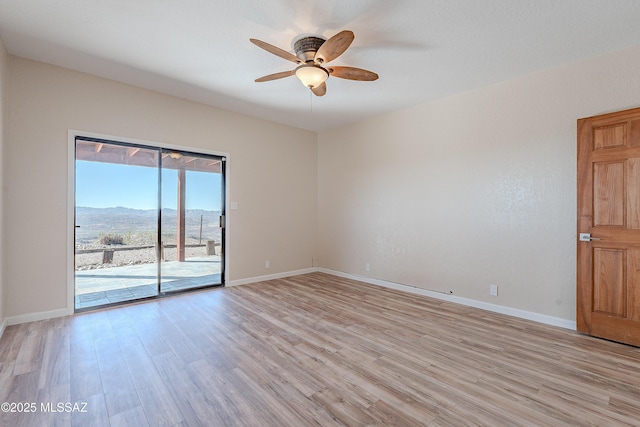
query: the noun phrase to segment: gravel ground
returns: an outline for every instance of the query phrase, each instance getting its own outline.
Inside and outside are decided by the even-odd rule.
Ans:
[[[113,262],[109,264],[102,264],[103,252],[80,254],[76,254],[75,257],[76,270],[80,271],[129,265],[152,263],[156,262],[155,248],[148,248],[148,249],[117,251],[114,252]],[[185,254],[187,258],[195,257],[206,256],[206,247],[186,247]],[[164,248],[164,259],[168,261],[177,259],[177,252],[176,248]],[[215,253],[219,253],[219,248],[217,248]]]

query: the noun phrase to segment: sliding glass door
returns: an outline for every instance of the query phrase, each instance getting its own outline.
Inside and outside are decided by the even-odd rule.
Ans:
[[[198,288],[224,284],[224,230],[223,226],[224,204],[224,157],[164,149],[89,138],[76,138],[75,183],[75,307],[77,311]]]
[[[161,228],[160,241],[162,261],[160,275],[161,282],[160,291],[166,293],[202,287],[210,283],[221,283],[222,266],[222,236],[221,219],[223,198],[220,191],[223,187],[223,158],[172,150],[162,150],[162,161]]]

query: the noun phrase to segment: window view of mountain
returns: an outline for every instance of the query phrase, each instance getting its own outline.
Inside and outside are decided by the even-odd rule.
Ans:
[[[155,244],[157,228],[158,214],[156,209],[134,209],[123,207],[102,208],[82,207],[76,207],[76,245],[90,245],[99,243],[101,236],[108,235],[117,235],[123,237],[123,244],[130,245],[146,245]],[[197,243],[208,240],[220,241],[219,216],[221,212],[196,209],[187,209],[185,219],[186,237],[187,243]],[[175,244],[175,238],[177,227],[177,210],[164,208],[161,213],[163,241],[167,244]]]

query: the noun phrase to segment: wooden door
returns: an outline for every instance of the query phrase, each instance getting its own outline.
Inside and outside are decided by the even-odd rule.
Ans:
[[[580,332],[615,341],[640,346],[640,108],[578,120],[578,203],[577,296],[577,328]]]

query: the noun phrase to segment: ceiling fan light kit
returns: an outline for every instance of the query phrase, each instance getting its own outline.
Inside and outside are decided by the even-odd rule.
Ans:
[[[313,89],[318,87],[322,84],[327,80],[329,76],[329,72],[325,69],[317,65],[313,64],[303,64],[296,68],[295,73],[296,77],[301,81],[304,86]]]
[[[253,44],[273,54],[300,65],[295,70],[276,73],[264,76],[254,80],[259,83],[278,79],[294,75],[317,96],[323,96],[326,92],[326,81],[330,75],[340,78],[359,81],[373,81],[378,79],[378,75],[373,72],[359,68],[344,66],[338,66],[326,69],[322,65],[335,59],[343,53],[351,44],[354,39],[354,33],[348,30],[344,30],[327,40],[319,37],[309,36],[298,39],[294,44],[295,56],[291,53],[258,39],[249,39]]]

